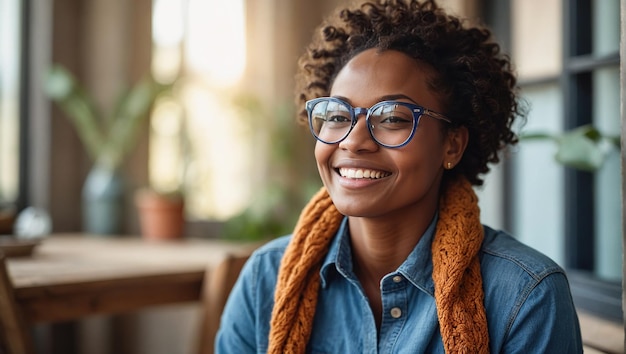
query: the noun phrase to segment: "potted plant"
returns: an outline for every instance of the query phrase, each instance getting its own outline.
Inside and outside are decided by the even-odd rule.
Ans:
[[[604,163],[608,155],[612,149],[620,149],[620,136],[608,136],[601,133],[598,129],[591,125],[584,125],[559,134],[554,134],[543,132],[534,132],[521,134],[519,138],[523,141],[551,141],[555,143],[557,147],[555,156],[555,160],[562,165],[578,169],[584,171],[592,172],[598,170]]]
[[[120,168],[125,158],[136,144],[138,130],[158,96],[172,90],[173,84],[160,84],[149,75],[121,94],[109,118],[105,119],[96,108],[92,98],[69,71],[61,65],[55,65],[49,70],[45,82],[45,92],[65,113],[73,125],[93,164],[83,186],[83,228],[88,232],[96,234],[118,234],[121,230],[121,221],[124,190]]]
[[[165,192],[157,190],[153,188],[143,188],[135,191],[135,202],[139,215],[141,234],[145,239],[153,241],[179,239],[183,237],[185,221],[184,208],[185,204],[182,192],[178,191]]]

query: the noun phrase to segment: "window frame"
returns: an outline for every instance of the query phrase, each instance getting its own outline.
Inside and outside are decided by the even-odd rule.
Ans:
[[[594,174],[563,166],[564,172],[565,208],[563,221],[565,229],[564,245],[565,265],[573,297],[577,308],[611,321],[622,323],[622,287],[620,283],[602,280],[593,275],[594,259]],[[578,126],[591,123],[593,105],[591,92],[593,71],[607,66],[620,64],[620,54],[616,53],[600,57],[590,55],[592,47],[592,35],[591,0],[562,1],[563,21],[562,25],[563,39],[562,67],[560,74],[540,76],[529,80],[521,80],[517,83],[521,89],[548,84],[558,84],[563,93],[563,131],[569,130]],[[483,3],[482,13],[486,23],[493,31],[504,52],[509,54],[512,40],[511,21],[511,0],[488,0]],[[513,195],[515,174],[510,163],[505,163],[504,188],[506,195]],[[512,228],[514,218],[512,201],[505,198],[504,226],[508,229]]]
[[[31,52],[30,40],[31,30],[31,12],[32,0],[22,0],[21,15],[20,42],[20,56],[22,64],[20,68],[19,126],[19,139],[18,194],[15,203],[17,211],[23,210],[29,203],[29,190],[27,181],[29,180],[29,166],[27,157],[30,153],[29,144],[29,118],[31,114],[29,100],[29,94],[31,87],[31,77],[29,67]]]
[[[18,10],[19,22],[17,25],[18,37],[18,49],[16,55],[20,64],[17,78],[18,82],[17,113],[17,132],[18,138],[17,155],[17,194],[14,199],[6,199],[0,200],[0,207],[9,207],[10,213],[14,216],[26,207],[29,203],[28,182],[29,172],[28,161],[27,157],[29,152],[29,141],[28,137],[30,108],[29,104],[30,76],[29,66],[30,50],[30,12],[32,4],[31,0],[22,0],[18,2]],[[11,223],[8,227],[12,229]]]
[[[603,281],[593,275],[595,241],[594,192],[594,173],[566,168],[565,173],[565,257],[573,298],[579,308],[607,319],[622,322],[621,284],[617,282]],[[608,66],[621,64],[619,52],[600,57],[589,55],[592,51],[592,0],[563,1],[563,56],[561,82],[564,100],[564,131],[583,125],[592,123],[593,111],[593,88],[592,75],[595,70]]]

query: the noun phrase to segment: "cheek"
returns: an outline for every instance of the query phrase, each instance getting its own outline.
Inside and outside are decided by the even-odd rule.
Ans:
[[[444,154],[445,146],[440,134],[422,134],[415,137],[416,139],[407,146],[410,149],[398,159],[399,163],[409,170],[413,171],[417,170],[422,171],[431,171],[432,174],[436,174],[438,169],[442,166],[442,162]]]
[[[321,175],[323,171],[329,169],[329,161],[333,151],[334,151],[333,146],[334,145],[330,145],[319,142],[317,142],[315,146],[314,153],[320,175]]]
[[[436,175],[439,164],[439,158],[435,152],[427,153],[421,152],[414,152],[407,154],[395,159],[397,169],[399,173],[399,178],[403,181],[407,179],[413,183],[417,180],[431,179],[433,175]]]

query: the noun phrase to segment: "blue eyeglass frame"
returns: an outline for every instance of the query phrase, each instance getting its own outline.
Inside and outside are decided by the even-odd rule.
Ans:
[[[433,111],[419,105],[407,102],[389,100],[379,102],[369,108],[359,107],[354,107],[345,101],[335,97],[320,97],[306,101],[305,108],[307,112],[309,127],[312,134],[317,140],[328,145],[337,144],[346,139],[353,129],[357,122],[360,115],[365,115],[368,131],[372,139],[379,145],[388,148],[399,148],[404,146],[412,140],[419,124],[420,119],[423,114],[450,124],[453,122],[443,114]],[[375,138],[370,121],[370,117],[371,113],[381,106],[386,104],[401,105],[407,107],[412,111],[414,122],[412,130],[408,138],[402,143],[398,145],[393,145],[383,144]],[[335,142],[328,142],[321,139],[317,136],[313,127],[313,119],[312,114],[314,106],[323,101],[334,102],[345,105],[348,109],[351,119],[351,123],[350,127],[344,136]]]

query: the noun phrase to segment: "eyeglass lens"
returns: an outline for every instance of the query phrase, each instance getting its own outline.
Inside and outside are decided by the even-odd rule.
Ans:
[[[403,105],[390,103],[382,103],[374,106],[370,109],[369,122],[370,124],[369,129],[374,139],[381,144],[389,146],[398,146],[403,144],[411,137],[416,123],[414,119],[412,110],[408,107]],[[313,132],[317,138],[327,143],[335,143],[340,141],[346,137],[350,132],[352,125],[351,107],[344,103],[331,100],[323,100],[316,103],[311,110],[311,125]]]

